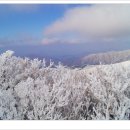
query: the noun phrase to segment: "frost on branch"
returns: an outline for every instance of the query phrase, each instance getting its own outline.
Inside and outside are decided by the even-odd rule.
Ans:
[[[0,119],[4,120],[7,119],[37,120],[68,120],[66,119],[73,120],[126,120],[130,119],[130,61],[128,61],[111,65],[100,65],[91,67],[86,67],[82,69],[75,68],[75,69],[68,68],[64,66],[60,63],[56,66],[51,60],[49,65],[47,67],[45,60],[41,61],[37,59],[31,60],[27,58],[24,59],[13,56],[13,51],[8,51],[0,56]]]

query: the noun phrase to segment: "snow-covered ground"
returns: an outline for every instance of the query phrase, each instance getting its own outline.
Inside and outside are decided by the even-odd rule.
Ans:
[[[112,64],[122,62],[129,60],[130,60],[130,50],[125,50],[123,51],[115,51],[107,52],[103,53],[91,54],[82,58],[81,59],[81,65],[87,65],[85,64],[93,65],[97,65],[97,64],[99,65],[100,63],[105,64]]]
[[[130,61],[115,64],[107,65],[98,65],[90,67],[86,67],[81,69],[79,68],[72,69],[64,66],[60,64],[56,66],[50,61],[50,66],[46,66],[45,60],[41,61],[37,59],[31,60],[27,58],[23,59],[18,57],[13,56],[13,51],[8,51],[0,55],[0,119],[36,119],[45,120],[43,119],[52,120],[68,120],[85,120],[83,119],[92,120],[108,120],[110,119],[115,120],[130,119]]]

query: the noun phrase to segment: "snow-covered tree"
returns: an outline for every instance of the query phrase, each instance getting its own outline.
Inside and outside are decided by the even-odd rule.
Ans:
[[[59,65],[55,65],[51,60],[49,65],[47,67],[45,60],[42,61],[37,59],[31,60],[27,58],[22,58],[13,56],[13,51],[8,51],[0,55],[0,119],[11,119],[34,120],[96,120],[126,120],[130,119],[130,61],[109,65],[87,66],[81,69],[77,68],[71,69],[73,68],[66,67],[59,63]]]

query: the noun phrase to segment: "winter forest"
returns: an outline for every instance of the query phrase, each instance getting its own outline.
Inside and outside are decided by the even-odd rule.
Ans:
[[[51,60],[49,65],[46,65],[46,60],[40,60],[36,59],[32,60],[28,58],[22,58],[14,56],[12,51],[7,51],[0,55],[0,119],[3,120],[11,119],[12,120],[48,120],[130,120],[130,61],[127,61],[119,63],[106,65],[100,65],[86,66],[83,68],[73,68],[65,66],[60,63],[56,66]]]
[[[126,3],[119,4],[115,2],[110,3],[98,2],[71,2],[73,3],[65,2],[28,2],[17,2],[4,2],[0,3],[0,120],[130,120],[130,4]]]

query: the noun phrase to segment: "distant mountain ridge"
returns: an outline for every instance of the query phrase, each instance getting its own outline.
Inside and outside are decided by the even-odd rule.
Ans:
[[[112,64],[121,62],[125,61],[130,60],[130,50],[127,50],[123,51],[114,51],[103,53],[91,54],[87,56],[85,56],[82,58],[81,59],[81,64],[82,66],[84,65],[88,65],[86,64],[90,65],[105,64]]]

